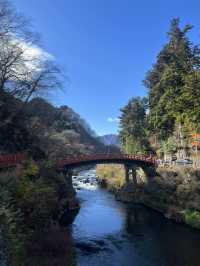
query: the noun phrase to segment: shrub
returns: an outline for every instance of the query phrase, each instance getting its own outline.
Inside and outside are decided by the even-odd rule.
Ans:
[[[0,189],[0,199],[1,203],[0,208],[0,232],[1,244],[0,242],[1,248],[1,262],[2,258],[6,265],[23,265],[21,262],[24,255],[24,245],[26,229],[25,228],[25,224],[23,219],[23,215],[20,209],[16,208],[15,199],[9,189],[11,183],[10,181],[8,186],[2,185],[5,182],[1,182]],[[0,174],[0,181],[4,181],[4,177]]]
[[[200,212],[198,211],[186,210],[184,213],[185,220],[188,225],[190,225],[195,228],[200,229]]]

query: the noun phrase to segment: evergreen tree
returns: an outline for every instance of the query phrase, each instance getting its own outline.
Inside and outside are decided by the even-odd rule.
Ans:
[[[133,153],[144,152],[148,150],[147,131],[146,133],[147,123],[147,99],[145,98],[142,99],[138,97],[139,98],[132,98],[125,107],[121,109],[122,115],[121,113],[120,122],[120,137],[122,145],[124,151],[128,153]]]
[[[198,47],[193,45],[188,39],[187,34],[192,27],[187,24],[182,30],[179,25],[179,19],[172,19],[170,30],[168,33],[169,40],[158,55],[157,60],[152,69],[148,72],[144,82],[149,91],[149,103],[150,109],[149,120],[150,128],[154,134],[158,135],[162,139],[166,139],[175,129],[178,122],[185,123],[187,122],[190,126],[199,122],[199,118],[200,112],[198,103],[199,99],[199,80],[200,58],[200,51]]]

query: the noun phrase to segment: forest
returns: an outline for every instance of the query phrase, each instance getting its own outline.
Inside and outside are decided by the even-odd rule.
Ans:
[[[143,83],[147,89],[148,93],[147,97],[142,98],[138,97],[130,99],[127,105],[121,109],[120,126],[120,136],[123,148],[128,153],[152,153],[162,158],[167,156],[170,158],[176,153],[178,158],[185,158],[193,154],[197,154],[200,147],[197,137],[199,136],[200,128],[200,46],[192,43],[188,36],[189,32],[193,29],[191,25],[185,25],[182,29],[179,18],[174,18],[171,22],[169,30],[167,34],[168,40],[156,57],[156,61],[152,67],[147,73],[144,79]]]
[[[27,254],[35,251],[39,254],[36,236],[47,235],[58,226],[61,216],[69,201],[75,200],[75,194],[64,176],[59,174],[56,170],[56,160],[66,155],[76,155],[106,152],[107,148],[97,137],[85,121],[73,110],[67,105],[56,107],[47,100],[45,96],[50,92],[62,89],[64,76],[60,68],[52,58],[43,52],[40,37],[33,31],[29,21],[15,10],[8,0],[0,0],[0,154],[23,152],[26,156],[26,160],[18,167],[6,171],[0,170],[0,244],[1,248],[0,255],[3,265],[16,266],[30,265],[28,261],[24,264]],[[143,153],[156,155],[161,158],[167,155],[171,156],[175,154],[184,157],[199,153],[197,143],[194,139],[200,132],[200,47],[192,43],[188,37],[188,32],[193,29],[191,25],[187,25],[181,28],[179,19],[173,19],[168,34],[168,41],[159,53],[154,64],[144,78],[144,84],[148,90],[147,98],[131,98],[127,105],[121,109],[120,126],[120,139],[123,152],[130,153]],[[50,242],[51,246],[51,254],[58,252],[54,237]],[[118,147],[112,147],[109,152],[120,152]],[[60,253],[66,254],[66,249],[59,249]],[[39,51],[36,55],[32,53],[32,49]],[[41,242],[41,255],[44,247]]]

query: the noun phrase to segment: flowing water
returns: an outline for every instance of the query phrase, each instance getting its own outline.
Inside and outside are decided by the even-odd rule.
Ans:
[[[95,171],[88,171],[73,179],[77,190],[77,194],[81,202],[81,209],[72,226],[72,233],[75,250],[76,262],[78,266],[169,266],[200,266],[200,232],[183,225],[177,224],[165,218],[159,213],[139,205],[127,205],[115,200],[114,196],[103,189],[99,188],[95,181]]]

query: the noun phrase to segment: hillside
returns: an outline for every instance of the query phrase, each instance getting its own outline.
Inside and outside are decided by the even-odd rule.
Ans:
[[[35,157],[50,157],[63,156],[67,154],[77,154],[99,152],[103,152],[104,146],[99,140],[95,138],[93,132],[84,120],[68,106],[55,107],[42,98],[34,98],[20,111],[23,106],[22,102],[6,95],[2,99],[0,108],[2,121],[7,119],[9,121],[1,125],[0,138],[0,148],[1,152],[7,152],[28,151]]]

